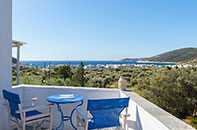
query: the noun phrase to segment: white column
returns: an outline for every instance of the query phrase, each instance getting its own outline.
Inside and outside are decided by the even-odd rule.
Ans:
[[[3,104],[2,93],[2,89],[8,89],[8,90],[12,88],[12,0],[0,0],[0,129],[3,130],[7,130],[7,123],[8,123],[7,119],[7,115],[5,107]]]
[[[20,83],[20,68],[19,64],[20,58],[20,46],[17,46],[17,85],[21,84]]]

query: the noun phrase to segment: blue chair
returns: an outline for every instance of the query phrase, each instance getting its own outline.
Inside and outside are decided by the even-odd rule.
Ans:
[[[36,125],[35,127],[36,123],[38,128],[45,122],[43,121],[48,121],[48,118],[50,123],[49,128],[51,130],[52,128],[52,107],[55,106],[51,104],[40,106],[35,106],[35,105],[37,98],[33,98],[31,101],[32,101],[32,105],[24,107],[23,108],[22,103],[30,101],[30,100],[26,100],[23,102],[21,102],[18,94],[12,92],[6,91],[8,90],[3,90],[3,96],[5,100],[5,105],[7,106],[8,116],[8,129],[10,130],[14,128],[25,130],[26,123],[27,124],[33,123],[33,126],[34,130],[36,129]],[[48,108],[49,110],[49,112],[48,113],[44,113],[37,110],[41,109],[45,109]],[[12,121],[16,124],[11,126],[11,122]],[[39,123],[37,122],[42,121]]]
[[[126,125],[127,117],[129,116],[128,111],[129,97],[127,98],[120,98],[110,99],[92,100],[88,100],[87,111],[87,113],[86,113],[79,107],[76,108],[77,114],[77,129],[81,128],[79,127],[84,127],[85,130],[98,129],[106,128],[117,127],[118,129],[122,129],[124,130],[126,129]],[[124,115],[123,113],[122,115],[124,109],[125,111]]]

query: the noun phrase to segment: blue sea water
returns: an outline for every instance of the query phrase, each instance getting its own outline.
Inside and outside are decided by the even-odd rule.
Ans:
[[[64,64],[69,65],[67,64],[75,65],[79,65],[81,61],[22,61],[20,62],[23,66],[24,65],[32,67],[39,67],[48,66],[49,64],[53,66],[62,65]],[[82,61],[86,67],[86,65],[94,65],[101,64],[99,65],[115,64],[120,64],[118,65],[125,64],[140,64],[155,65],[161,66],[170,65],[175,65],[175,63],[138,63],[135,61],[126,62],[122,61]]]

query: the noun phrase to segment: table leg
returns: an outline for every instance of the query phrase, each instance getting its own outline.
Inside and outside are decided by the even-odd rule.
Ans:
[[[63,130],[64,124],[64,117],[63,113],[59,104],[57,104],[58,111],[60,112],[61,116],[61,121],[58,127],[54,129],[57,130],[61,127],[61,130]]]
[[[72,119],[73,114],[76,109],[75,108],[81,106],[83,103],[83,99],[80,104],[76,106],[72,111],[70,115],[70,122],[72,127],[76,130],[78,129],[74,126]]]
[[[58,127],[54,129],[57,130],[61,128],[61,130],[63,130],[64,126],[64,121],[66,121],[70,120],[70,123],[72,127],[76,130],[78,129],[74,126],[72,119],[73,114],[75,110],[75,108],[81,106],[83,104],[83,100],[82,99],[81,103],[74,108],[71,113],[70,116],[65,116],[64,117],[63,112],[59,104],[57,104],[57,108],[61,115],[61,121]]]

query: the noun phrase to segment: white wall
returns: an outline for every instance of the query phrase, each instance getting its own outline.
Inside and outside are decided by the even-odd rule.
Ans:
[[[130,97],[129,105],[129,109],[128,111],[131,116],[129,117],[127,122],[128,126],[128,130],[169,130],[168,128],[164,126],[161,122],[151,115],[140,106],[134,101],[133,102],[132,97]],[[120,92],[121,97],[126,97],[126,95],[125,94],[121,92],[121,94]]]
[[[2,130],[6,130],[7,128],[7,122],[5,109],[3,105],[2,94],[2,89],[6,88],[7,89],[11,89],[12,85],[11,76],[12,71],[11,68],[12,62],[11,57],[12,49],[11,44],[12,46],[12,0],[0,0],[0,116],[0,129]]]
[[[116,98],[120,97],[120,93],[118,89],[105,89],[95,88],[77,87],[66,87],[48,86],[28,86],[26,85],[25,87],[21,85],[20,87],[14,88],[14,91],[20,94],[21,99],[28,99],[34,97],[38,97],[38,105],[47,104],[46,98],[49,96],[59,94],[68,94],[73,93],[71,94],[76,94],[84,96],[84,102],[82,106],[82,108],[85,112],[87,105],[87,99],[101,99],[112,98]],[[60,114],[57,110],[56,105],[53,109],[53,128],[56,128],[59,124],[60,118]],[[62,105],[62,108],[64,112],[65,115],[70,114],[71,110],[79,103],[74,103],[76,104],[66,104]],[[71,127],[69,122],[66,122],[65,127],[66,130],[73,130]],[[73,119],[75,123],[75,118]],[[75,116],[75,115],[73,116],[74,118]]]

